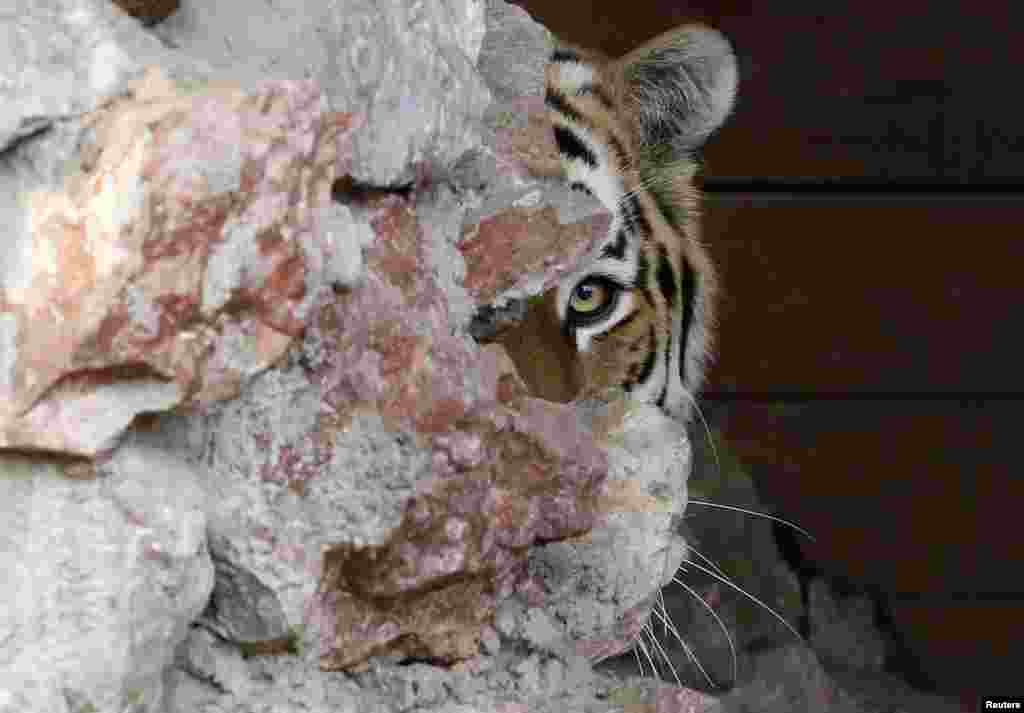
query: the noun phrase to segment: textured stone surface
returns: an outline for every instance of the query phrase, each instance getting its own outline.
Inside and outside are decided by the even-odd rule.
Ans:
[[[418,171],[442,171],[476,142],[478,121],[490,97],[474,67],[485,32],[483,3],[479,0],[429,0],[413,3],[402,0],[341,0],[334,2],[249,3],[241,11],[236,4],[183,0],[179,11],[155,29],[170,44],[213,65],[221,78],[250,83],[270,75],[314,80],[335,106],[366,117],[354,139],[353,175],[375,185],[390,185],[415,179]]]
[[[544,545],[531,552],[530,566],[543,586],[530,604],[542,604],[543,611],[563,628],[565,643],[590,660],[599,661],[628,649],[649,615],[661,588],[669,583],[686,555],[685,544],[674,527],[686,506],[688,477],[691,465],[690,447],[683,428],[654,407],[619,401],[598,409],[594,424],[609,459],[609,480],[598,508],[601,514],[598,525],[581,538]]]
[[[215,585],[203,617],[199,622],[205,629],[216,633],[221,639],[237,643],[246,652],[281,652],[293,645],[291,628],[276,593],[250,571],[240,566],[234,561],[219,554],[227,549],[222,542],[219,547],[215,544],[211,547],[216,575]]]
[[[466,287],[480,303],[504,303],[546,292],[608,228],[609,215],[595,198],[569,189],[559,178],[559,160],[543,102],[543,68],[553,46],[550,33],[518,6],[492,0],[488,2],[487,32],[477,65],[495,98],[484,113],[484,146],[456,168],[456,176],[467,189],[486,182],[487,190],[468,217],[460,245],[467,267]]]
[[[514,588],[525,560],[525,547],[539,539],[557,539],[585,531],[594,520],[593,502],[606,471],[602,455],[569,407],[527,399],[495,346],[480,351],[465,337],[453,337],[443,292],[428,264],[424,235],[411,204],[399,198],[386,198],[363,210],[376,238],[366,251],[367,279],[322,308],[307,331],[302,352],[283,367],[260,378],[236,401],[211,413],[206,427],[213,437],[196,459],[210,464],[209,481],[237,493],[215,508],[215,551],[236,561],[283,596],[282,609],[290,622],[303,623],[310,638],[319,626],[323,640],[315,642],[329,667],[352,666],[373,653],[392,651],[449,660],[474,655],[481,623],[494,608],[488,602]],[[321,591],[313,597],[311,573],[317,573],[327,564]],[[443,615],[469,619],[442,628]]]
[[[541,96],[543,92],[543,71],[554,45],[551,35],[543,26],[535,22],[524,8],[498,0],[487,0],[486,25],[487,31],[479,54],[477,67],[499,103],[527,96]]]
[[[0,453],[0,559],[5,604],[0,613],[0,711],[7,713],[79,713],[83,711],[122,711],[137,703],[144,710],[156,710],[163,694],[162,677],[176,647],[204,606],[214,580],[206,539],[206,498],[191,467],[172,454],[128,443],[108,461],[96,466],[94,479],[76,479],[81,470]]]
[[[526,207],[516,206],[484,219],[467,230],[460,245],[467,263],[466,288],[484,303],[538,294],[552,287],[560,275],[608,226],[607,218],[603,216],[566,225],[560,222],[557,209],[549,204]],[[539,190],[533,198],[540,201]]]
[[[137,23],[106,0],[6,0],[0,8],[0,137],[0,151],[17,141],[93,110],[115,93],[120,91],[148,65],[158,64],[174,78],[199,78],[205,74],[203,62],[169,51],[155,38],[141,31]]]
[[[11,252],[17,259],[0,266],[0,303],[7,346],[0,357],[0,447],[61,451],[92,456],[109,446],[138,413],[234,396],[244,381],[278,359],[303,326],[306,313],[332,281],[351,280],[353,270],[334,270],[337,250],[360,250],[319,225],[337,168],[345,168],[350,155],[345,133],[354,123],[349,115],[327,114],[321,96],[309,82],[270,82],[250,94],[229,86],[182,87],[153,70],[137,83],[131,97],[110,103],[87,118],[93,140],[81,149],[78,168],[69,174],[63,190],[38,190],[22,194],[30,232],[17,234]]]

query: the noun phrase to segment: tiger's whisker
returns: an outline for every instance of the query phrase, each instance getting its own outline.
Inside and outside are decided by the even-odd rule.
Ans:
[[[683,685],[673,664],[667,652],[655,636],[651,633],[651,642],[657,652],[668,667],[677,685],[681,687]]]
[[[635,659],[641,676],[643,676],[643,665],[636,647],[635,644],[631,649]]]
[[[725,636],[729,645],[732,659],[732,671],[731,680],[735,683],[737,679],[738,671],[738,661],[734,642],[725,624],[720,617],[697,591],[677,579],[674,581],[691,595],[708,611],[718,624]]]
[[[698,416],[703,426],[714,460],[718,477],[721,478],[722,468],[721,461],[719,455],[716,442],[712,434],[711,430],[702,410],[694,397],[688,391],[684,391],[684,395],[693,407],[694,411]]]
[[[801,641],[805,641],[803,637],[788,621],[772,608],[760,599],[734,583],[727,578],[720,575],[713,571],[694,562],[688,562],[687,565],[692,566],[698,570],[719,581],[759,605],[770,613],[796,637]],[[683,584],[678,576],[674,576],[672,580],[681,585]]]
[[[707,672],[689,645],[685,641],[680,634],[673,623],[667,617],[662,621],[667,621],[669,626],[675,635],[676,639],[683,649],[689,659],[703,676],[710,686],[717,688],[717,685]]]
[[[642,635],[645,629],[642,629],[636,640],[642,652],[650,664],[652,672],[652,676],[655,675],[656,667],[653,659],[646,645],[643,640]]]
[[[662,589],[658,589],[657,600],[656,606],[660,606],[662,611],[666,615],[666,619],[668,614]],[[663,636],[667,637],[668,633],[667,625],[663,619]]]
[[[720,566],[712,560],[704,555],[691,545],[685,542],[684,547],[695,554],[706,562],[720,574],[723,576],[727,576]]]
[[[806,530],[798,525],[786,519],[773,515],[736,506],[693,499],[689,499],[688,503],[709,507],[734,511],[771,520],[785,525],[790,527],[806,537],[812,542],[816,541],[814,537]]]

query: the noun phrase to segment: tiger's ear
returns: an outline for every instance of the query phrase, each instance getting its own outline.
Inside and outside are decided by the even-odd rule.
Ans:
[[[738,83],[737,63],[730,43],[720,32],[698,25],[685,25],[662,34],[617,61],[624,92],[631,108],[643,148],[669,149],[673,154],[698,149],[725,120],[733,107]]]

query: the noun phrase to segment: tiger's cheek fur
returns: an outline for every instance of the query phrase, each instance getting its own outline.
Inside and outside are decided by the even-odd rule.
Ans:
[[[652,330],[652,325],[657,323],[655,308],[642,299],[638,299],[631,318],[606,333],[592,338],[588,351],[576,353],[583,384],[577,398],[596,397],[609,387],[636,383],[642,377],[652,350],[652,339],[655,343],[663,337],[657,329]]]

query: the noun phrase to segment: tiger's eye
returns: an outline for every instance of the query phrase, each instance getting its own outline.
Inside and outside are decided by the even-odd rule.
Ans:
[[[605,285],[590,281],[584,281],[577,286],[573,292],[569,302],[569,307],[574,311],[581,314],[589,314],[601,309],[608,301],[610,297],[610,291]]]

